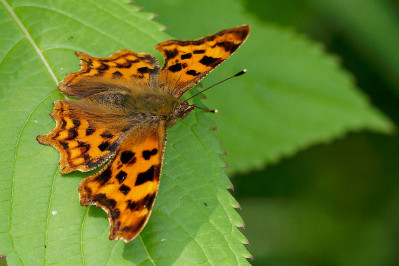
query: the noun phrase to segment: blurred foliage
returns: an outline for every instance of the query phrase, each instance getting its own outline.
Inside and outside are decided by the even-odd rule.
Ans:
[[[247,235],[251,242],[255,259],[254,264],[281,265],[396,265],[399,260],[399,163],[399,138],[396,134],[392,136],[383,136],[367,133],[357,133],[328,145],[320,145],[309,149],[290,159],[259,172],[234,177],[234,182],[237,188],[236,195],[243,206],[243,217],[247,224],[248,231]],[[247,1],[247,8],[265,22],[278,24],[294,28],[317,40],[322,41],[331,52],[339,55],[345,67],[355,75],[359,87],[368,94],[374,105],[383,110],[397,125],[399,121],[398,80],[399,41],[399,21],[398,2],[388,1],[288,1],[273,1],[273,5],[265,1]]]
[[[235,195],[243,207],[242,215],[247,226],[245,232],[251,244],[249,248],[255,258],[252,264],[259,265],[396,265],[399,260],[399,163],[399,138],[396,133],[389,136],[357,131],[330,143],[315,146],[301,152],[296,156],[268,166],[264,170],[233,176],[233,182],[236,188]],[[328,51],[339,56],[344,67],[354,75],[358,87],[368,95],[371,102],[391,118],[396,125],[399,121],[399,71],[399,2],[392,0],[343,1],[291,0],[269,1],[248,0],[243,2],[247,11],[265,24],[294,30],[324,44]],[[194,16],[199,24],[203,20],[215,20],[221,9],[231,10],[225,6],[208,8],[206,14],[199,11],[191,16],[189,5],[201,4],[194,1],[183,5],[187,13],[183,27],[187,28],[193,25],[189,17]],[[174,36],[179,36],[176,24],[170,23],[169,17],[176,21],[182,19],[171,4],[164,14],[154,3],[150,10],[161,13],[158,20],[169,25]],[[227,20],[235,20],[234,15]]]

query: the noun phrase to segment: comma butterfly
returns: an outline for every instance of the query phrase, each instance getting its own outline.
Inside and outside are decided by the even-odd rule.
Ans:
[[[37,137],[39,144],[55,146],[61,156],[60,163],[61,173],[68,173],[77,170],[84,172],[92,170],[106,163],[105,167],[97,173],[84,179],[79,186],[80,203],[84,206],[95,205],[102,208],[107,212],[111,227],[109,239],[122,239],[127,243],[139,234],[147,222],[151,212],[158,189],[166,138],[166,129],[174,125],[177,119],[184,119],[196,106],[178,98],[193,87],[212,70],[230,56],[246,39],[250,30],[249,26],[246,25],[224,30],[197,40],[171,40],[160,43],[155,48],[164,54],[164,64],[161,70],[156,59],[148,53],[137,53],[127,50],[122,50],[106,58],[93,57],[81,52],[75,52],[81,60],[79,71],[68,74],[57,88],[66,95],[78,98],[81,100],[60,100],[55,102],[54,110],[50,116],[56,120],[56,127],[47,135]]]

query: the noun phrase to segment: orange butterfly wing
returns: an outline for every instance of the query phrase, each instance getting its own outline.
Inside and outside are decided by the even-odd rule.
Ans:
[[[67,101],[56,101],[51,117],[56,120],[56,127],[47,135],[37,137],[38,142],[45,145],[52,145],[57,149],[61,156],[60,161],[61,173],[68,173],[75,170],[79,170],[84,172],[92,170],[96,168],[102,164],[114,154],[125,135],[122,127],[108,127],[104,126],[104,121],[90,119],[87,114],[87,110],[78,105],[76,101],[65,100]]]
[[[155,48],[161,52],[164,56],[165,61],[159,76],[158,81],[159,87],[165,91],[170,92],[177,98],[193,87],[212,70],[233,54],[238,47],[245,41],[249,33],[249,26],[245,25],[238,27],[224,30],[197,40],[189,41],[171,40],[160,43]]]
[[[82,98],[101,92],[113,90],[151,90],[156,87],[156,82],[159,71],[159,65],[155,57],[147,53],[142,53],[138,54],[127,50],[121,50],[107,58],[93,57],[81,52],[74,53],[81,59],[80,64],[81,68],[79,71],[68,74],[58,87],[60,91],[67,95],[75,97]]]
[[[151,213],[152,207],[158,190],[164,150],[166,141],[166,132],[165,121],[131,134],[122,142],[114,159],[107,164],[99,173],[83,180],[80,184],[79,189],[81,205],[87,206],[93,204],[104,209],[107,213],[111,224],[110,239],[123,239],[128,242],[137,236],[144,227]]]

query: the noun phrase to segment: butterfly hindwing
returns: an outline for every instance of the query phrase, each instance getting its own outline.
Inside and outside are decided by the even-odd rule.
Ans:
[[[170,91],[177,99],[185,92],[193,87],[212,70],[229,57],[246,39],[249,33],[249,26],[246,25],[221,31],[215,34],[196,40],[189,41],[171,40],[160,43],[155,48],[164,54],[165,61],[158,79],[158,83],[161,89]]]
[[[133,133],[126,138],[120,146],[113,160],[108,163],[99,173],[83,180],[79,187],[81,205],[87,206],[93,204],[104,209],[107,213],[111,224],[110,239],[124,239],[127,243],[136,236],[144,227],[150,215],[152,208],[158,189],[164,150],[166,139],[166,129],[164,121],[154,125],[147,129],[142,129],[139,135]]]
[[[83,98],[99,92],[108,91],[115,89],[121,90],[122,89],[128,90],[132,89],[137,90],[149,90],[155,87],[156,82],[159,71],[159,65],[156,59],[151,54],[143,53],[138,54],[128,50],[121,50],[107,58],[92,57],[82,52],[76,52],[76,55],[79,56],[81,69],[76,72],[68,74],[59,86],[59,90],[65,94],[74,97]]]
[[[51,117],[56,120],[57,125],[48,135],[38,136],[37,140],[42,144],[54,146],[59,152],[61,156],[60,161],[61,173],[68,173],[75,170],[79,170],[84,172],[92,170],[96,168],[102,164],[115,153],[116,149],[122,140],[124,134],[120,128],[107,128],[99,125],[99,122],[89,118],[85,110],[81,108],[75,101],[56,101],[54,104],[54,110],[51,114]]]

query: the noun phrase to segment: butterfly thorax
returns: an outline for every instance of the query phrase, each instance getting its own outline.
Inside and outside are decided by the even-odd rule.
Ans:
[[[167,127],[169,127],[175,124],[177,119],[182,119],[186,117],[190,111],[194,109],[194,105],[191,105],[184,101],[174,98],[172,95],[159,93],[137,93],[115,92],[101,92],[87,98],[81,103],[84,105],[90,105],[89,110],[94,110],[97,106],[101,106],[102,110],[97,110],[97,112],[113,115],[117,120],[117,117],[122,117],[129,120],[130,119],[132,123],[142,122],[150,120],[154,122],[165,120]]]

